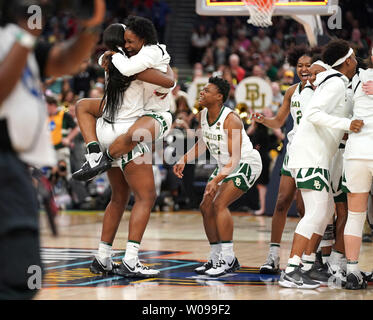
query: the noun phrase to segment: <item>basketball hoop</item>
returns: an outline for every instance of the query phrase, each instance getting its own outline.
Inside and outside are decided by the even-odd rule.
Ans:
[[[277,0],[242,0],[244,4],[250,13],[250,18],[246,21],[254,26],[261,27],[268,27],[272,25],[272,20],[271,20],[274,9],[274,5]]]

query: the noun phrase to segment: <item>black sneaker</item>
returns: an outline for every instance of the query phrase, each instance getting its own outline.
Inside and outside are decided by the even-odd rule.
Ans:
[[[160,270],[150,269],[151,268],[144,266],[137,258],[134,265],[134,267],[129,266],[127,263],[122,261],[118,268],[115,269],[115,274],[123,277],[130,278],[150,278],[158,276],[160,274]]]
[[[278,282],[281,287],[289,288],[310,289],[315,289],[319,287],[320,285],[321,284],[309,278],[306,274],[302,272],[300,266],[296,266],[298,267],[295,267],[294,271],[288,273],[282,272],[279,282]]]
[[[359,271],[359,274],[357,274],[352,272],[348,274],[347,273],[345,289],[351,290],[355,290],[364,289],[367,287],[367,283],[365,278]]]
[[[201,275],[205,273],[205,271],[206,271],[213,267],[213,265],[212,260],[209,260],[209,261],[198,267],[193,270],[198,274],[202,274]]]
[[[260,265],[259,272],[261,274],[278,274],[280,270],[279,268],[279,264],[280,258],[278,257],[272,256],[274,255],[269,254],[265,263],[261,266]]]
[[[327,269],[322,266],[320,266],[315,264],[311,267],[312,268],[304,273],[312,280],[321,284],[328,284],[329,279],[331,276],[327,270]]]
[[[102,263],[95,257],[89,268],[91,273],[98,274],[111,275],[115,274],[115,269],[119,268],[119,264],[113,262],[111,258],[106,259],[106,263],[105,265]]]
[[[101,152],[99,153],[94,153],[86,154],[85,156],[87,160],[80,169],[72,174],[72,178],[79,181],[86,181],[91,180],[98,175],[110,169],[112,165],[112,160],[108,156],[106,152]]]

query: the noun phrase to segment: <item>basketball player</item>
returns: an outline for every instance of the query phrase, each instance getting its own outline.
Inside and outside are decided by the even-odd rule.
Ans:
[[[37,40],[43,28],[29,28],[27,11],[8,12],[11,5],[23,5],[24,1],[2,2],[0,8],[2,19],[0,30],[0,157],[0,257],[2,268],[0,276],[0,299],[24,300],[32,298],[39,290],[30,288],[28,271],[30,266],[42,266],[40,254],[38,202],[28,167],[33,166],[38,167],[55,165],[56,160],[47,126],[47,118],[46,105],[42,94],[41,77],[59,76],[76,72],[83,61],[89,57],[99,38],[100,26],[105,16],[105,0],[96,0],[93,17],[85,21],[79,21],[80,30],[77,35],[68,40],[49,45]],[[71,58],[65,59],[68,54]]]
[[[311,59],[311,53],[302,47],[297,47],[289,53],[287,59],[290,65],[296,68],[297,75],[301,81],[293,85],[286,91],[283,104],[274,118],[268,118],[259,113],[253,113],[251,118],[255,121],[261,123],[270,128],[281,128],[284,124],[289,114],[293,117],[293,128],[287,135],[288,139],[287,150],[291,143],[294,135],[297,129],[306,105],[304,98],[301,98],[301,93],[305,90],[312,94],[313,90],[311,86],[305,87],[310,76]],[[281,175],[277,200],[272,219],[271,240],[268,256],[266,261],[260,268],[260,273],[269,274],[275,274],[279,272],[280,254],[280,244],[283,231],[285,226],[287,214],[296,193],[297,206],[297,210],[302,217],[304,213],[304,207],[302,198],[300,192],[296,188],[294,178],[287,167],[288,157],[288,152],[286,152],[284,159],[283,166],[280,173]]]
[[[344,157],[345,161],[344,166],[345,185],[350,193],[347,194],[348,200],[348,216],[344,232],[345,248],[346,252],[347,264],[346,289],[364,289],[367,285],[366,280],[360,271],[358,261],[362,238],[363,229],[367,213],[368,199],[372,184],[373,166],[373,153],[370,147],[373,137],[373,96],[365,93],[362,87],[362,83],[373,80],[373,51],[367,70],[359,69],[358,73],[354,78],[352,83],[354,107],[353,112],[353,119],[363,119],[364,126],[359,133],[351,132],[347,141]]]
[[[105,211],[101,239],[98,252],[90,268],[93,273],[113,273],[127,277],[149,277],[157,275],[160,271],[150,269],[141,264],[138,258],[138,251],[155,199],[155,188],[151,161],[142,161],[135,163],[134,159],[144,157],[144,151],[140,148],[114,162],[108,172],[108,176],[112,191],[111,200]],[[96,99],[82,99],[77,110],[77,117],[84,139],[87,143],[88,155],[87,159],[90,160],[89,155],[100,152],[99,143],[106,148],[121,134],[129,129],[143,112],[144,102],[142,81],[136,80],[123,76],[110,61],[106,66],[107,78],[105,89],[106,103],[102,112],[102,104],[104,100]],[[134,194],[135,203],[132,209],[129,224],[128,240],[125,255],[120,266],[116,266],[111,259],[111,247],[122,216],[127,204],[131,190]],[[124,44],[124,25],[116,24],[108,27],[104,33],[104,43],[113,50]],[[158,78],[166,77],[166,84],[170,76],[164,76],[160,71],[148,70],[136,76],[145,81],[144,74],[152,72],[153,82]],[[162,81],[158,80],[158,84],[162,85]]]
[[[364,123],[360,120],[348,120],[348,112],[346,104],[346,93],[349,82],[355,74],[357,62],[353,51],[345,40],[334,40],[327,45],[323,53],[323,61],[332,66],[330,70],[320,73],[315,81],[316,89],[312,101],[308,106],[289,151],[289,168],[294,171],[297,187],[301,189],[305,207],[305,214],[298,224],[294,235],[292,247],[286,270],[282,273],[279,284],[284,287],[310,289],[317,288],[320,284],[312,280],[301,271],[301,258],[313,234],[323,235],[327,224],[334,212],[333,197],[330,186],[330,174],[329,170],[331,160],[337,150],[345,131],[359,132]]]
[[[231,87],[227,81],[217,77],[210,77],[208,83],[200,93],[199,104],[206,107],[198,114],[202,137],[174,166],[173,171],[177,177],[182,178],[185,164],[198,158],[207,148],[212,156],[216,159],[218,166],[212,174],[206,186],[200,207],[203,217],[204,228],[211,247],[209,260],[201,266],[195,269],[197,273],[215,277],[237,270],[240,266],[233,249],[233,220],[228,207],[251,188],[261,173],[262,167],[261,159],[257,150],[253,149],[251,142],[244,129],[242,121],[236,113],[224,105]]]
[[[172,98],[168,93],[170,89],[147,83],[144,83],[144,98],[146,102],[143,108],[143,113],[140,117],[130,128],[127,132],[119,136],[115,140],[106,151],[103,156],[99,153],[95,156],[101,160],[97,163],[87,162],[83,165],[82,169],[73,174],[73,178],[80,180],[88,180],[110,168],[111,163],[114,159],[118,159],[140,145],[138,141],[151,142],[157,139],[163,138],[171,128],[172,122],[172,114],[169,112]],[[125,36],[125,48],[130,56],[129,60],[125,55],[118,53],[111,56],[112,63],[122,75],[129,77],[141,72],[148,68],[156,67],[161,71],[166,72],[170,57],[167,52],[165,46],[158,44],[154,26],[150,20],[140,17],[129,17],[126,23]],[[111,55],[110,52],[105,55],[104,59]]]

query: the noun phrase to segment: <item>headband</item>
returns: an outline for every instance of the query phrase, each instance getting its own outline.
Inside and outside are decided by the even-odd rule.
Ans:
[[[322,67],[327,70],[330,70],[331,68],[331,66],[327,64],[320,60],[319,60],[315,62],[311,65],[318,65]]]
[[[126,29],[126,25],[125,24],[121,24],[122,28],[123,26],[124,32]]]
[[[354,52],[352,48],[350,48],[350,49],[346,56],[343,57],[337,60],[332,66],[332,68],[333,68],[342,64],[351,56]]]

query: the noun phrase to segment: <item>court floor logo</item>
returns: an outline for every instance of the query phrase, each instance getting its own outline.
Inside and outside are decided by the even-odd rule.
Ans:
[[[227,285],[231,286],[254,285],[270,285],[277,284],[280,275],[265,275],[259,274],[259,268],[242,266],[239,270],[233,273],[226,274],[217,278],[195,274],[194,269],[202,263],[201,261],[184,259],[177,259],[177,256],[186,254],[189,252],[169,251],[139,251],[139,257],[144,265],[160,270],[160,275],[154,278],[143,279],[139,278],[125,278],[118,276],[107,276],[97,275],[90,272],[89,267],[93,259],[93,255],[97,253],[97,250],[85,249],[51,248],[42,248],[42,258],[44,266],[44,276],[42,285],[44,288],[53,287],[98,287],[125,286],[138,284],[147,285],[197,286],[213,286],[217,287]],[[113,261],[119,263],[124,255],[124,251],[114,250]]]

